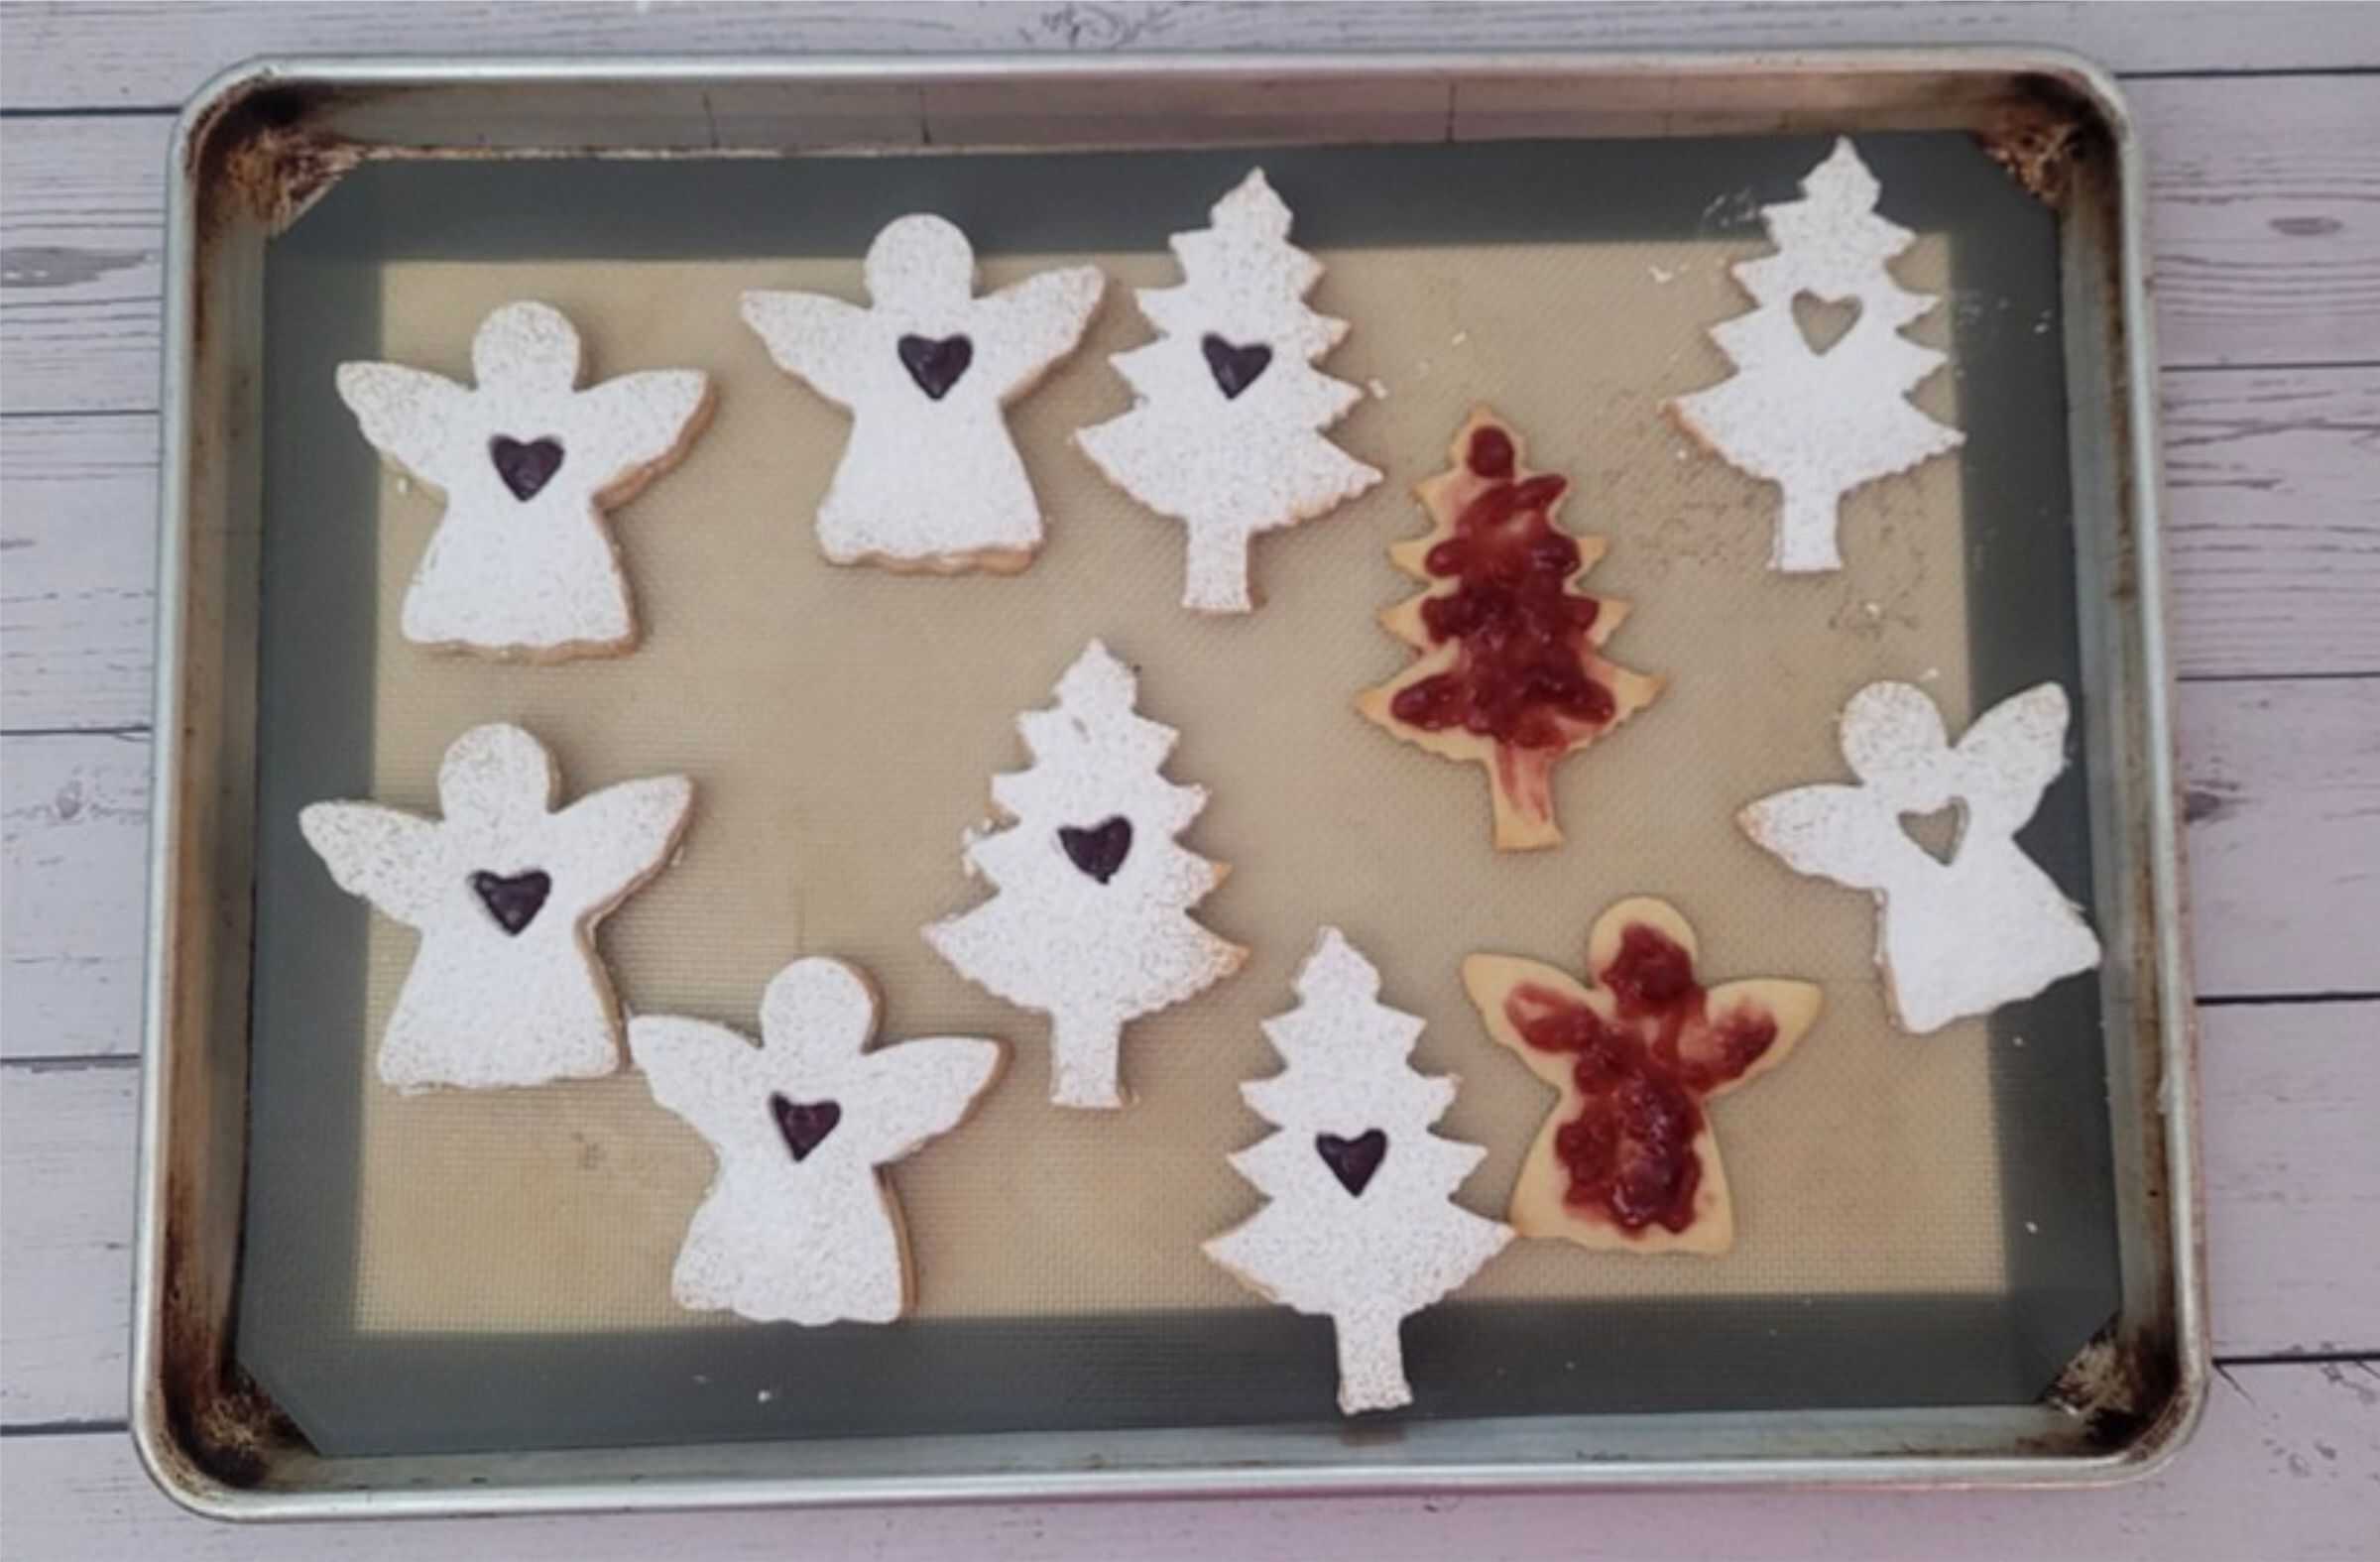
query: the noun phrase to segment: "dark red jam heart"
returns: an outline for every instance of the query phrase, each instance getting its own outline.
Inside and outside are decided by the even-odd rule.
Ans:
[[[491,459],[502,481],[518,500],[528,502],[543,489],[563,463],[565,453],[560,443],[550,436],[525,442],[498,434],[490,442]]]
[[[966,373],[972,362],[972,343],[964,334],[935,339],[911,334],[898,338],[896,349],[901,362],[914,382],[931,400],[940,401]]]
[[[493,917],[508,935],[519,935],[537,915],[550,893],[551,881],[546,872],[532,870],[517,875],[503,876],[484,871],[470,875],[469,884]]]
[[[1202,349],[1211,373],[1227,400],[1235,400],[1262,375],[1272,359],[1272,350],[1262,343],[1244,346],[1235,345],[1218,335],[1210,333],[1203,337]]]
[[[779,1133],[794,1160],[802,1161],[826,1140],[839,1123],[841,1116],[839,1104],[831,1100],[809,1103],[794,1103],[781,1094],[772,1093],[770,1105]]]
[[[1107,884],[1122,867],[1130,853],[1133,833],[1130,818],[1118,815],[1089,828],[1061,826],[1057,832],[1061,846],[1079,871],[1103,885]]]
[[[1351,1139],[1325,1133],[1316,1137],[1317,1152],[1341,1184],[1353,1196],[1361,1196],[1382,1163],[1388,1145],[1386,1134],[1377,1128]]]

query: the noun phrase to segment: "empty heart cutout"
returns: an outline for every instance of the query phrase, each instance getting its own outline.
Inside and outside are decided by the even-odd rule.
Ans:
[[[542,871],[531,870],[516,875],[504,876],[481,870],[470,875],[470,886],[493,917],[508,935],[517,936],[529,926],[546,901],[551,886],[550,877]]]
[[[549,436],[524,442],[498,434],[490,440],[491,459],[502,481],[518,500],[526,502],[534,498],[547,484],[563,463],[564,451],[559,441]]]
[[[1272,350],[1265,344],[1236,345],[1217,334],[1209,333],[1202,338],[1202,349],[1213,378],[1227,400],[1235,400],[1262,375],[1272,359]]]
[[[1792,306],[1795,322],[1812,353],[1824,357],[1855,325],[1863,309],[1856,297],[1836,301],[1825,300],[1807,290],[1794,296]]]
[[[1061,826],[1057,832],[1061,847],[1078,871],[1105,886],[1122,867],[1130,854],[1133,832],[1129,818],[1118,814],[1092,827]]]
[[[1352,1139],[1322,1133],[1316,1137],[1316,1151],[1351,1196],[1361,1196],[1382,1163],[1387,1147],[1387,1138],[1383,1130],[1373,1129]]]
[[[930,400],[940,401],[964,375],[972,363],[973,352],[971,340],[963,334],[936,339],[911,334],[901,336],[895,345],[898,357],[912,379]]]
[[[1954,863],[1964,836],[1965,824],[1965,806],[1963,800],[1956,799],[1933,812],[1902,812],[1897,816],[1903,833],[1922,850],[1946,867]]]
[[[809,1103],[793,1102],[781,1094],[772,1093],[769,1102],[779,1132],[794,1160],[800,1162],[830,1136],[839,1123],[841,1115],[839,1104],[831,1100]]]

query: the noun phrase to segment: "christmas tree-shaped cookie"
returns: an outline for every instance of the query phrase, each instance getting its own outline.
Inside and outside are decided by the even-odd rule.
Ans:
[[[1710,331],[1739,372],[1725,382],[1668,404],[1683,425],[1734,467],[1780,485],[1784,502],[1772,545],[1771,568],[1787,572],[1839,570],[1838,502],[1842,494],[1961,445],[1964,435],[1918,411],[1905,396],[1945,362],[1945,355],[1899,334],[1939,300],[1900,288],[1885,265],[1913,243],[1913,234],[1875,214],[1879,185],[1845,138],[1803,181],[1804,198],[1761,209],[1777,253],[1737,264],[1731,271],[1758,307]],[[1796,300],[1806,296],[1826,305],[1855,304],[1857,312],[1846,332],[1822,350],[1812,345],[1795,313]]]
[[[692,1219],[673,1273],[672,1296],[688,1309],[725,1309],[757,1321],[820,1325],[841,1321],[888,1323],[909,1308],[912,1290],[908,1253],[896,1203],[880,1169],[956,1127],[997,1078],[1006,1054],[1001,1042],[974,1037],[935,1037],[869,1049],[879,1008],[875,991],[859,970],[838,960],[809,957],[785,967],[769,985],[761,1007],[762,1045],[724,1027],[688,1019],[639,1017],[630,1025],[630,1047],[656,1100],[711,1141],[718,1173]]]
[[[1383,613],[1382,625],[1419,655],[1397,677],[1359,696],[1358,710],[1398,737],[1443,757],[1485,766],[1490,782],[1495,846],[1507,850],[1549,847],[1561,842],[1552,789],[1555,766],[1654,700],[1665,681],[1612,663],[1600,651],[1626,615],[1627,604],[1587,594],[1579,584],[1604,551],[1604,541],[1564,532],[1556,518],[1570,488],[1566,478],[1527,470],[1520,434],[1484,407],[1463,425],[1449,450],[1455,465],[1415,488],[1433,523],[1429,533],[1390,547],[1392,561],[1429,588]]]
[[[2101,949],[2085,918],[2015,839],[2066,763],[2069,701],[2060,684],[2041,683],[1992,706],[1953,746],[1932,697],[1916,685],[1887,681],[1865,686],[1852,697],[1840,720],[1841,747],[1860,785],[1825,783],[1792,788],[1753,802],[1737,818],[1746,835],[1796,870],[1871,893],[1880,907],[1877,952],[1892,1013],[1901,1027],[1919,1034],[2035,995],[2055,982],[2097,966]],[[1959,830],[1947,860],[1940,860],[1907,834],[1903,819],[1957,807]]]
[[[1317,313],[1302,301],[1321,277],[1322,265],[1288,242],[1292,214],[1257,169],[1212,209],[1212,228],[1173,235],[1169,242],[1185,273],[1180,287],[1137,291],[1139,309],[1160,334],[1159,340],[1110,359],[1137,396],[1132,411],[1077,432],[1076,441],[1111,481],[1150,508],[1185,525],[1187,536],[1185,606],[1207,614],[1250,611],[1248,552],[1252,536],[1321,516],[1380,481],[1380,472],[1349,456],[1319,431],[1338,421],[1361,396],[1356,387],[1320,373],[1312,364],[1344,338],[1347,322]]]
[[[1174,839],[1206,805],[1205,788],[1171,783],[1159,772],[1179,734],[1135,714],[1136,678],[1096,640],[1058,682],[1056,708],[1022,714],[1016,725],[1035,762],[1026,770],[995,776],[991,796],[1010,826],[968,837],[964,866],[996,887],[993,899],[921,930],[929,944],[967,978],[1007,1001],[1050,1016],[1052,1101],[1070,1107],[1111,1108],[1126,1104],[1118,1067],[1122,1025],[1135,1018],[1186,1000],[1238,969],[1247,951],[1212,934],[1187,912],[1222,881],[1226,868],[1183,849]]]
[[[1523,1237],[1564,1239],[1590,1249],[1722,1254],[1733,1244],[1733,1210],[1707,1104],[1783,1062],[1821,1012],[1821,992],[1814,983],[1756,978],[1706,988],[1698,977],[1696,936],[1679,911],[1659,899],[1637,898],[1617,902],[1597,919],[1587,943],[1588,985],[1553,966],[1506,955],[1476,955],[1464,961],[1463,980],[1490,1034],[1559,1093],[1514,1185],[1507,1218]]]
[[[1486,1155],[1481,1147],[1442,1139],[1429,1131],[1454,1100],[1459,1081],[1451,1076],[1422,1076],[1407,1061],[1424,1022],[1378,1002],[1379,972],[1334,928],[1326,926],[1294,982],[1300,1006],[1263,1023],[1265,1035],[1287,1064],[1282,1073],[1241,1086],[1248,1104],[1280,1131],[1230,1157],[1232,1165],[1271,1201],[1245,1223],[1205,1244],[1207,1255],[1258,1293],[1305,1314],[1330,1316],[1335,1323],[1342,1412],[1352,1414],[1410,1403],[1399,1335],[1402,1320],[1461,1286],[1511,1240],[1512,1229],[1460,1208],[1451,1195]]]

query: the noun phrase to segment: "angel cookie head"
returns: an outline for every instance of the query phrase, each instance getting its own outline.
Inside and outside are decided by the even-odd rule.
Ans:
[[[547,751],[525,729],[497,723],[470,730],[449,747],[438,776],[439,821],[367,802],[320,802],[301,810],[299,828],[340,887],[421,933],[419,947],[387,1023],[377,1064],[383,1081],[398,1088],[522,1086],[609,1074],[620,1064],[619,1009],[593,942],[595,925],[666,864],[685,826],[693,794],[690,781],[672,776],[622,782],[554,811],[557,775]]]
[[[1870,892],[1881,910],[1877,955],[1894,1015],[1902,1027],[1919,1034],[2038,994],[2054,982],[2098,965],[2100,945],[2079,910],[2013,840],[2064,766],[2070,703],[2062,686],[2046,682],[2008,698],[1979,717],[1954,747],[1932,698],[1915,685],[1888,681],[1869,685],[1852,696],[1841,719],[1842,750],[1860,785],[1814,784],[1773,794],[1744,807],[1737,820],[1748,836],[1797,871]],[[1948,808],[1959,809],[1959,831],[1947,860],[1939,860],[1905,830],[1903,819]]]
[[[859,969],[834,959],[808,958],[787,966],[770,983],[762,1004],[760,1046],[724,1027],[686,1019],[639,1018],[630,1023],[631,1048],[657,1101],[711,1142],[718,1172],[693,1218],[673,1272],[672,1296],[689,1309],[726,1309],[756,1321],[821,1325],[839,1321],[890,1322],[911,1305],[909,1259],[896,1204],[879,1169],[957,1126],[997,1078],[1006,1057],[1001,1042],[946,1036],[868,1050],[876,1026],[877,995]]]
[[[1020,570],[1030,563],[1044,534],[1041,511],[1005,420],[1004,407],[1023,395],[1076,346],[1103,297],[1105,275],[1089,266],[1047,271],[985,298],[975,297],[976,259],[965,233],[939,216],[917,214],[893,220],[874,239],[863,267],[871,307],[811,293],[753,291],[743,296],[742,314],[778,366],[854,416],[850,440],[816,517],[820,545],[830,561],[913,571]]]
[[[369,440],[393,464],[443,494],[447,506],[407,593],[401,618],[404,637],[417,644],[544,661],[627,652],[639,638],[628,585],[602,511],[625,502],[680,457],[706,421],[712,397],[707,375],[686,369],[632,374],[580,391],[581,353],[578,333],[560,310],[536,301],[499,307],[482,322],[472,344],[474,387],[393,363],[341,364],[335,385]]]

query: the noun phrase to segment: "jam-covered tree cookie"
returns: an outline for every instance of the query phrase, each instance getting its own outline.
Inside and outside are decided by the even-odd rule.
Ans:
[[[1265,1035],[1287,1064],[1282,1073],[1241,1086],[1249,1106],[1281,1131],[1229,1157],[1233,1166],[1271,1200],[1245,1223],[1205,1244],[1206,1254],[1254,1291],[1302,1313],[1329,1316],[1335,1323],[1343,1414],[1411,1403],[1399,1336],[1402,1320],[1461,1286],[1510,1241],[1513,1230],[1456,1206],[1451,1194],[1484,1158],[1485,1150],[1429,1132],[1456,1097],[1455,1077],[1419,1075],[1407,1061],[1424,1022],[1378,1002],[1379,972],[1334,928],[1326,926],[1294,982],[1299,1007],[1263,1022]]]
[[[1320,431],[1338,421],[1362,396],[1355,386],[1322,374],[1312,365],[1345,337],[1348,322],[1320,314],[1302,301],[1322,276],[1323,265],[1289,243],[1291,212],[1257,169],[1212,209],[1213,226],[1170,238],[1185,279],[1177,288],[1139,290],[1134,297],[1160,339],[1110,359],[1138,398],[1130,412],[1077,432],[1075,441],[1111,481],[1150,509],[1184,524],[1188,536],[1184,606],[1208,614],[1251,611],[1248,549],[1254,535],[1319,517],[1376,484],[1382,473],[1345,453]]]
[[[1485,407],[1475,410],[1449,448],[1455,465],[1415,488],[1434,525],[1426,535],[1392,545],[1391,560],[1429,588],[1381,614],[1382,625],[1420,655],[1399,676],[1359,696],[1358,710],[1396,736],[1445,758],[1484,765],[1490,780],[1495,847],[1506,850],[1548,847],[1560,843],[1552,788],[1555,766],[1654,700],[1665,681],[1609,662],[1599,651],[1626,616],[1627,604],[1587,594],[1579,584],[1605,550],[1604,540],[1570,535],[1555,522],[1570,487],[1565,477],[1528,471],[1519,433]]]
[[[602,511],[623,504],[677,460],[707,421],[712,397],[707,375],[691,370],[637,372],[578,391],[582,354],[578,334],[563,313],[541,302],[515,302],[489,313],[472,341],[475,389],[396,363],[356,362],[339,365],[335,386],[368,439],[393,464],[445,496],[445,513],[405,595],[400,627],[416,644],[542,661],[629,652],[639,637],[628,585]]]
[[[1591,1249],[1721,1254],[1733,1245],[1733,1213],[1707,1104],[1781,1063],[1812,1025],[1822,1004],[1815,984],[1779,979],[1742,980],[1707,989],[1698,978],[1696,936],[1681,914],[1665,901],[1638,897],[1615,903],[1595,922],[1587,947],[1591,987],[1552,966],[1512,956],[1477,954],[1463,963],[1463,982],[1492,1036],[1559,1092],[1559,1099],[1528,1152],[1506,1218],[1525,1237],[1565,1239]]]
[[[897,218],[876,236],[865,260],[869,307],[814,293],[754,291],[743,295],[742,314],[779,367],[853,415],[852,435],[815,519],[820,546],[831,562],[870,563],[897,571],[1022,570],[1044,538],[1040,507],[1006,421],[1005,407],[1027,393],[1078,344],[1105,292],[1104,273],[1091,265],[1050,271],[977,299],[975,254],[963,231],[939,216],[918,214]]]
[[[1667,404],[1682,425],[1730,464],[1782,488],[1782,510],[1774,535],[1769,567],[1786,573],[1839,570],[1838,504],[1842,494],[1960,446],[1964,434],[1931,419],[1904,398],[1945,362],[1945,355],[1899,334],[1940,300],[1899,288],[1885,264],[1910,246],[1914,235],[1875,213],[1880,186],[1845,139],[1838,140],[1834,153],[1803,180],[1804,198],[1761,209],[1777,253],[1736,264],[1731,273],[1758,305],[1752,312],[1719,324],[1709,333],[1739,371],[1718,385]],[[1827,304],[1853,303],[1858,311],[1844,334],[1820,350],[1807,338],[1794,310],[1804,295]]]
[[[1227,868],[1185,850],[1174,839],[1206,805],[1204,787],[1171,783],[1159,772],[1179,734],[1135,714],[1136,680],[1131,670],[1095,640],[1058,683],[1056,708],[1022,714],[1016,725],[1035,762],[1027,769],[995,777],[991,796],[1012,827],[966,836],[965,867],[998,888],[991,901],[921,929],[926,941],[965,977],[1011,1003],[1050,1015],[1052,1100],[1061,1106],[1121,1108],[1119,1054],[1122,1026],[1135,1018],[1184,1001],[1238,970],[1248,951],[1209,932],[1187,912],[1222,881]]]
[[[888,1323],[909,1309],[913,1298],[909,1257],[896,1203],[879,1169],[956,1127],[996,1080],[1006,1056],[996,1040],[962,1037],[918,1039],[869,1051],[877,1020],[878,997],[860,970],[836,959],[808,958],[787,966],[770,983],[762,1004],[760,1046],[726,1027],[686,1019],[639,1017],[630,1022],[630,1046],[657,1101],[712,1142],[719,1168],[693,1218],[673,1271],[672,1295],[689,1310],[731,1310],[754,1321],[821,1325],[841,1321]]]
[[[437,777],[441,821],[366,802],[320,802],[300,811],[300,830],[340,886],[422,935],[380,1043],[380,1078],[401,1090],[523,1086],[609,1074],[620,1065],[621,1021],[617,1002],[593,943],[596,924],[668,862],[688,819],[693,784],[675,775],[621,782],[554,811],[558,778],[549,754],[534,736],[517,726],[493,724],[466,731],[447,751]]]
[[[1916,1034],[2036,995],[2055,982],[2097,966],[2100,944],[2080,911],[2014,840],[2065,764],[2068,698],[2058,683],[2038,684],[1991,707],[1952,746],[1932,697],[1915,685],[1888,681],[1869,685],[1851,697],[1841,718],[1842,751],[1861,785],[1820,784],[1794,788],[1753,802],[1737,816],[1744,833],[1796,871],[1870,892],[1880,906],[1877,956],[1895,1020]],[[1905,831],[1903,818],[1955,807],[1960,810],[1960,830],[1948,861],[1939,860]]]

